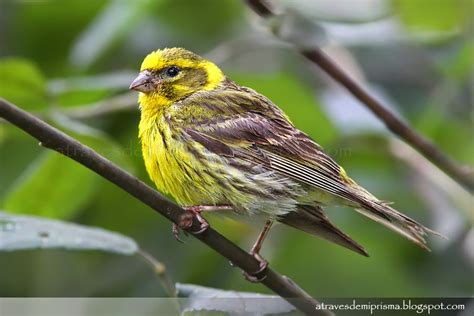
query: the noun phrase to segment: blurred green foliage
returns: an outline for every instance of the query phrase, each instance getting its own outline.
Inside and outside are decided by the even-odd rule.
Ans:
[[[95,189],[95,176],[84,168],[70,160],[53,153],[45,153],[39,157],[25,170],[23,175],[19,175],[16,183],[13,184],[11,189],[7,194],[4,203],[4,208],[10,212],[25,213],[34,213],[43,216],[68,219],[89,200]],[[46,181],[50,182],[48,186],[44,186]],[[78,191],[78,187],[84,188]],[[75,182],[70,180],[75,178]],[[53,191],[49,185],[53,186]]]
[[[112,103],[114,97],[128,95],[127,89],[144,56],[154,49],[170,46],[182,46],[214,59],[231,78],[268,96],[286,112],[295,124],[315,139],[358,181],[382,199],[396,201],[396,207],[423,223],[448,235],[450,241],[432,240],[433,253],[424,252],[394,234],[346,209],[329,209],[330,218],[366,247],[372,257],[363,258],[346,250],[289,228],[278,226],[272,232],[263,252],[273,268],[290,277],[316,297],[395,296],[472,296],[473,251],[468,246],[467,237],[472,225],[472,201],[464,204],[466,193],[442,177],[428,178],[410,164],[394,156],[392,138],[384,128],[371,128],[375,118],[356,104],[344,104],[336,115],[329,110],[342,101],[323,97],[335,86],[293,51],[275,40],[256,23],[242,0],[158,1],[71,1],[45,0],[41,1],[1,1],[0,9],[0,96],[38,115],[96,150],[150,184],[144,169],[137,137],[139,112],[135,101],[121,104]],[[341,21],[362,21],[354,24],[342,24],[352,40],[346,43],[328,28],[328,37],[339,43],[333,57],[352,74],[363,73],[368,82],[381,90],[396,110],[425,135],[462,163],[474,164],[472,117],[473,42],[467,39],[472,33],[470,1],[393,0],[384,2],[394,29],[383,28],[375,21],[363,21],[335,2],[332,16],[346,16]],[[249,283],[220,256],[191,238],[183,246],[173,239],[169,223],[133,198],[76,163],[38,146],[37,142],[5,122],[0,122],[0,209],[10,212],[45,216],[113,230],[133,238],[145,249],[166,264],[172,280],[225,289],[269,292],[262,286]],[[150,271],[138,259],[98,253],[73,253],[55,250],[0,253],[0,296],[161,296],[166,294]],[[211,215],[210,224],[243,247],[249,247],[258,233],[256,227]],[[356,32],[362,26],[372,29],[372,37]],[[92,110],[97,101],[107,109],[107,113]],[[354,121],[362,122],[363,129],[350,125]],[[71,109],[83,111],[84,115],[73,115]],[[341,89],[335,95],[347,93]]]
[[[0,95],[6,99],[18,104],[22,104],[25,109],[38,109],[47,106],[46,81],[44,77],[37,67],[30,61],[18,58],[5,58],[0,61],[0,76],[3,80],[0,86]]]
[[[467,24],[472,17],[472,11],[474,3],[472,0],[454,0],[450,1],[442,0],[394,0],[394,4],[401,19],[408,29],[428,31],[453,31]]]

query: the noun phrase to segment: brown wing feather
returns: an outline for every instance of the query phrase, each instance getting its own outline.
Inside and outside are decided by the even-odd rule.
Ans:
[[[301,205],[296,212],[288,213],[280,219],[280,222],[327,240],[333,242],[367,257],[369,256],[363,247],[346,234],[333,225],[325,214],[322,208],[318,206]]]

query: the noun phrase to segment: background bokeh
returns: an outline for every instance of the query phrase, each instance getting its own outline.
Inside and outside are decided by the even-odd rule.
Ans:
[[[473,31],[473,1],[452,0],[326,0],[270,1],[282,14],[280,18],[264,22],[239,0],[208,0],[186,1],[165,0],[113,1],[14,1],[2,0],[0,6],[0,96],[36,114],[95,149],[151,185],[143,166],[137,135],[139,116],[135,92],[129,92],[128,87],[146,54],[158,48],[178,46],[192,50],[216,62],[231,78],[268,96],[288,114],[295,124],[319,142],[356,180],[382,199],[395,202],[396,208],[446,235],[450,239],[430,238],[433,252],[425,252],[393,233],[345,208],[328,210],[329,216],[355,239],[365,246],[371,257],[366,258],[293,229],[279,226],[272,231],[262,252],[274,269],[290,277],[315,297],[471,296],[473,292],[474,242],[472,196],[408,147],[393,137],[375,117],[317,68],[305,60],[282,38],[301,45],[321,45],[338,64],[447,153],[462,163],[474,165],[474,155],[472,119],[474,54]],[[269,292],[263,286],[246,282],[239,271],[217,254],[191,237],[183,245],[173,239],[170,223],[130,196],[78,164],[38,146],[34,139],[2,121],[0,125],[0,209],[9,212],[42,216],[113,230],[135,239],[141,247],[165,264],[172,281],[197,284],[224,289]],[[76,252],[60,250],[0,252],[0,296],[164,296],[165,292],[151,270],[139,258],[92,252]],[[250,247],[258,232],[256,227],[209,215],[210,223],[229,238],[245,248]]]

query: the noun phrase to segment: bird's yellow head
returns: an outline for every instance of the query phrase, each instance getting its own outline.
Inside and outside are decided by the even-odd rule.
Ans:
[[[225,77],[221,70],[213,63],[191,52],[181,48],[167,48],[155,51],[146,56],[141,66],[140,72],[136,79],[131,83],[130,88],[140,92],[139,100],[142,107],[146,106],[161,107],[169,105],[198,91],[213,90],[223,81]]]

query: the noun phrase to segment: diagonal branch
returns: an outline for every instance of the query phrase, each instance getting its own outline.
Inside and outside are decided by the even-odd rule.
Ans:
[[[22,110],[5,100],[0,98],[0,116],[40,141],[42,146],[56,151],[78,162],[116,185],[174,223],[179,223],[181,216],[186,213],[182,208],[165,197],[144,183],[83,144],[34,116]],[[265,272],[265,277],[262,283],[306,314],[331,315],[333,313],[317,311],[316,306],[320,304],[288,278],[268,268]],[[194,236],[234,264],[248,273],[258,270],[259,264],[257,260],[213,229],[209,228],[204,233]],[[200,226],[199,222],[194,218],[190,232],[198,230]]]
[[[410,126],[399,118],[386,107],[378,100],[371,95],[368,91],[355,81],[320,49],[315,48],[310,50],[299,50],[302,55],[317,65],[343,86],[355,97],[359,100],[375,114],[378,118],[384,122],[388,129],[398,136],[422,154],[426,158],[436,165],[440,169],[461,185],[472,193],[474,190],[474,170],[466,166],[462,166],[444,153],[429,140],[420,134]],[[270,7],[266,4],[264,0],[246,0],[246,3],[259,15],[265,19],[274,15]]]

